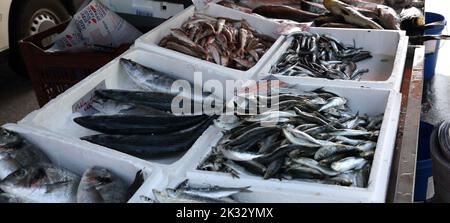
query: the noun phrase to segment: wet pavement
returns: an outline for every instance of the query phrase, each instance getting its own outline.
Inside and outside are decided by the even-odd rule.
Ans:
[[[0,64],[0,126],[7,123],[14,123],[20,120],[24,117],[29,113],[38,108],[38,104],[30,80],[21,77],[13,71],[5,64]]]
[[[450,41],[441,41],[441,43],[435,75],[431,80],[424,83],[424,96],[422,108],[422,120],[434,125],[445,120],[450,120],[450,67],[449,63],[450,53]],[[447,24],[450,20],[450,1],[431,0],[427,0],[426,11],[435,12],[446,16]],[[444,28],[443,34],[450,34],[449,24],[445,30]]]

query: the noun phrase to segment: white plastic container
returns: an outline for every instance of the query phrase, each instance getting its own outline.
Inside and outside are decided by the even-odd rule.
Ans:
[[[325,89],[347,98],[349,101],[348,105],[355,112],[360,112],[360,114],[377,115],[384,112],[384,120],[381,128],[369,181],[369,188],[357,188],[296,181],[263,180],[262,178],[241,176],[237,179],[226,173],[209,172],[197,170],[197,168],[209,155],[213,146],[220,140],[222,134],[220,130],[214,127],[198,141],[209,142],[203,146],[193,147],[180,163],[179,169],[188,170],[186,177],[193,183],[219,185],[231,187],[244,186],[251,186],[255,193],[243,194],[241,199],[246,202],[366,202],[385,202],[394,147],[399,118],[401,103],[401,95],[393,90],[379,89],[372,89],[353,87],[335,86],[326,86]],[[313,90],[324,85],[305,85],[298,79],[289,83],[294,84],[299,84],[303,90]]]
[[[243,79],[252,79],[256,74],[266,63],[280,46],[284,39],[284,36],[277,35],[277,28],[279,24],[259,16],[256,16],[244,13],[212,3],[211,2],[204,10],[196,11],[195,6],[191,6],[182,12],[136,40],[135,45],[136,47],[170,56],[184,62],[188,62],[196,66],[202,67],[203,71],[214,74],[218,76],[226,76],[227,78],[236,80]],[[188,20],[196,12],[203,13],[215,17],[223,17],[235,19],[244,19],[254,28],[260,33],[270,36],[277,39],[273,46],[269,49],[254,67],[246,71],[243,71],[226,67],[194,57],[175,51],[158,46],[159,43],[162,39],[170,34],[171,29],[180,28],[184,22]]]
[[[124,72],[121,67],[119,62],[121,57],[126,58],[159,71],[167,73],[179,78],[193,80],[195,72],[198,68],[194,65],[166,56],[137,49],[133,48],[128,51],[118,58],[109,63],[102,68],[50,102],[42,108],[31,113],[18,123],[25,125],[31,126],[57,134],[62,137],[82,143],[83,142],[78,138],[90,135],[99,134],[80,126],[72,120],[77,116],[74,112],[74,104],[80,104],[89,103],[89,99],[80,103],[81,99],[91,96],[96,88],[130,90],[137,90],[138,88]],[[180,155],[168,158],[148,160],[156,165],[160,164],[166,166],[173,164],[184,155]],[[90,147],[104,150],[108,150],[117,155],[124,155],[123,153],[108,149],[108,148],[89,143]]]
[[[54,165],[67,169],[81,176],[87,169],[95,166],[99,166],[110,170],[119,177],[125,181],[128,185],[132,184],[138,171],[142,170],[144,175],[144,179],[151,178],[162,173],[161,169],[135,158],[123,156],[104,150],[98,150],[89,146],[88,143],[74,141],[52,134],[40,130],[36,128],[20,126],[15,124],[8,124],[3,127],[17,133],[26,140],[47,155]],[[128,202],[137,202],[140,196],[144,194],[145,190],[142,190],[144,184]]]
[[[366,87],[392,89],[398,92],[400,91],[406,58],[408,43],[408,38],[404,31],[379,30],[357,29],[318,28],[312,27],[308,30],[314,33],[331,35],[347,45],[353,45],[353,40],[357,47],[361,47],[371,52],[373,58],[357,63],[359,69],[369,69],[369,73],[364,74],[360,81],[346,80],[331,80],[323,78],[303,77],[292,77],[280,75],[275,75],[279,78],[289,83],[293,80],[298,79],[307,84],[318,84],[326,86],[332,84],[343,86],[353,86],[357,87],[362,86]],[[277,64],[280,58],[290,46],[292,39],[287,39],[266,64],[258,73],[259,79],[270,74],[271,67]]]

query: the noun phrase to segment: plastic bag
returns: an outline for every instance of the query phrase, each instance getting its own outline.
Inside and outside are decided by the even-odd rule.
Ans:
[[[120,45],[134,42],[134,41],[143,34],[107,7],[96,0],[93,0],[80,9],[74,16],[65,31],[58,35],[55,39],[54,44],[48,51],[52,52],[63,51],[77,52],[86,51],[111,51],[119,47]]]

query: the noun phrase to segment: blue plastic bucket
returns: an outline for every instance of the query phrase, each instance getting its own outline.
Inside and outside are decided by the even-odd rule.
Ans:
[[[415,201],[427,201],[427,194],[429,181],[432,176],[432,164],[430,152],[430,141],[431,135],[434,129],[434,126],[428,123],[421,121],[420,125],[419,134],[419,140],[417,160],[416,171],[414,198]]]
[[[436,41],[432,40],[434,41],[428,41],[425,43],[426,49],[425,62],[424,75],[424,79],[427,80],[431,79],[435,74],[435,69],[437,61],[440,44],[439,40]],[[428,24],[434,22],[438,22],[442,21],[445,25],[446,23],[445,17],[439,14],[430,12],[426,12],[425,17],[426,23]],[[431,29],[427,29],[425,32],[426,35],[437,35],[441,34],[444,28],[445,27],[438,27]]]

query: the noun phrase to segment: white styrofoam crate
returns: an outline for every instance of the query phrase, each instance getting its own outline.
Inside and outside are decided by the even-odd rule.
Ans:
[[[359,69],[369,69],[369,73],[364,74],[360,81],[348,80],[331,80],[323,78],[285,76],[281,75],[276,75],[276,77],[289,83],[293,80],[298,79],[307,84],[320,84],[325,86],[329,84],[335,84],[343,86],[353,86],[358,87],[360,86],[378,88],[393,89],[398,92],[400,91],[406,58],[408,43],[408,38],[404,31],[380,30],[358,29],[322,28],[311,27],[309,31],[314,33],[323,34],[329,34],[335,37],[343,43],[347,45],[353,45],[353,40],[357,47],[361,47],[371,52],[373,58],[357,63]],[[259,78],[269,75],[272,66],[276,64],[289,47],[293,39],[286,39],[282,45],[266,64],[258,73]]]
[[[91,75],[50,102],[42,108],[31,113],[18,123],[21,125],[33,126],[51,132],[58,134],[59,136],[74,140],[81,143],[80,137],[97,134],[97,132],[81,127],[72,120],[77,116],[73,113],[73,105],[90,92],[102,83],[106,84],[106,89],[137,90],[138,88],[122,69],[119,62],[121,58],[126,58],[159,71],[168,73],[181,79],[193,79],[197,68],[188,62],[179,61],[170,57],[134,48],[126,52],[118,58],[112,61]],[[162,164],[165,168],[175,163],[184,155],[179,155],[166,158],[147,160],[156,165]],[[90,147],[99,149],[108,150],[118,155],[124,155],[123,153],[94,144],[88,143]]]
[[[144,175],[144,180],[162,173],[162,170],[158,167],[150,165],[145,162],[135,158],[124,156],[110,152],[106,150],[98,150],[89,146],[88,143],[70,140],[41,130],[37,128],[15,125],[17,124],[5,124],[4,128],[17,133],[26,140],[33,145],[36,149],[40,149],[43,153],[47,155],[54,165],[64,168],[73,172],[80,176],[88,169],[95,166],[99,166],[110,170],[115,174],[122,179],[129,185],[134,181],[137,172],[142,170]],[[144,183],[133,197],[128,201],[133,203],[139,200],[139,196],[144,194]]]
[[[398,125],[401,103],[401,94],[392,90],[355,87],[345,87],[334,85],[328,85],[325,89],[347,98],[349,107],[355,112],[360,112],[360,114],[376,115],[384,113],[384,118],[380,132],[375,155],[370,176],[368,188],[356,188],[295,181],[263,180],[258,177],[247,177],[241,176],[237,179],[228,174],[203,171],[197,170],[198,165],[202,163],[209,155],[213,146],[215,146],[222,136],[222,132],[215,127],[210,128],[208,133],[203,135],[199,142],[206,143],[203,145],[199,144],[193,147],[178,164],[179,171],[188,171],[186,176],[182,176],[180,172],[178,177],[185,177],[194,183],[219,185],[231,187],[251,186],[255,193],[243,194],[241,199],[247,202],[348,202],[384,202],[387,190],[397,129]],[[324,85],[315,85],[301,84],[301,80],[296,80],[290,84],[299,84],[300,88],[304,90],[313,90]]]
[[[191,6],[179,14],[168,20],[156,28],[136,40],[135,45],[136,47],[170,56],[179,60],[191,63],[191,64],[199,67],[204,72],[212,73],[215,75],[207,78],[217,79],[223,76],[229,79],[235,80],[244,79],[253,79],[257,73],[266,63],[276,51],[279,48],[285,37],[278,34],[277,31],[279,24],[264,18],[244,13],[225,7],[212,3],[204,9],[197,12],[195,6]],[[188,20],[196,12],[203,13],[215,17],[223,17],[235,19],[244,19],[254,28],[260,33],[273,37],[277,40],[269,50],[265,54],[254,67],[246,71],[243,71],[226,67],[175,51],[158,46],[159,43],[162,39],[170,34],[171,29],[180,28],[184,22]]]

